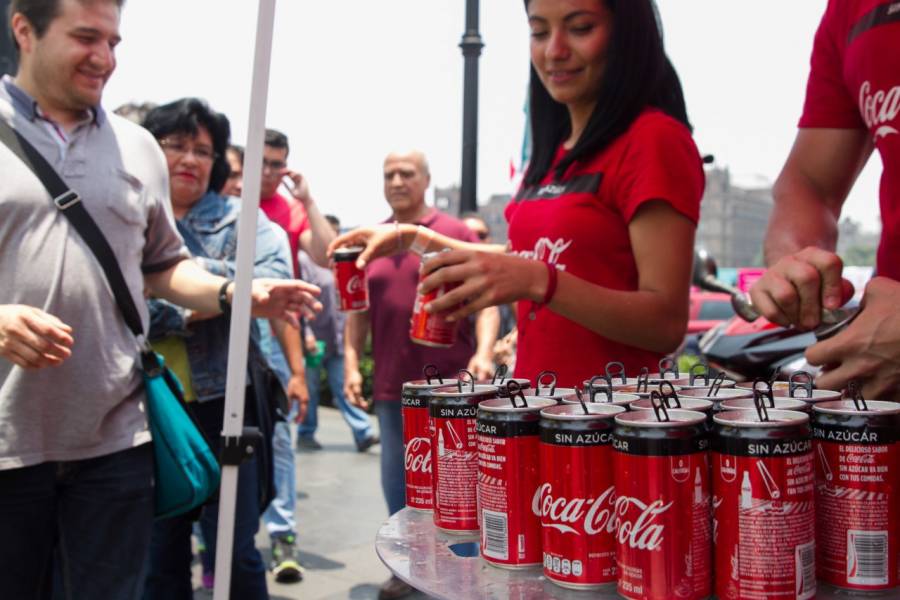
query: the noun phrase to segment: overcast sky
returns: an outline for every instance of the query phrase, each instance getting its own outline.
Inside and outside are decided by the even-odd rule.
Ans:
[[[279,0],[277,10],[267,123],[289,134],[292,149],[289,163],[308,176],[315,197],[326,212],[334,212],[347,224],[372,222],[388,216],[381,189],[381,166],[384,155],[393,148],[422,148],[430,158],[434,185],[458,184],[460,172],[463,62],[458,46],[464,27],[465,0]],[[681,76],[698,146],[731,170],[737,184],[766,185],[775,179],[793,140],[802,105],[812,39],[827,0],[659,0],[668,51]],[[257,2],[247,0],[144,0],[125,3],[118,70],[107,87],[105,102],[111,108],[128,101],[166,102],[184,96],[200,96],[231,118],[234,142],[244,143],[246,135]],[[481,0],[481,32],[486,45],[480,64],[479,198],[510,191],[509,164],[519,153],[524,122],[523,106],[528,76],[528,29],[521,0]],[[880,159],[873,157],[843,212],[871,229],[878,228],[877,195]]]

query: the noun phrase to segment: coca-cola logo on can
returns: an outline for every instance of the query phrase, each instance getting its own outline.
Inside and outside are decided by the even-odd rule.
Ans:
[[[407,471],[415,473],[424,473],[429,474],[432,472],[431,465],[431,444],[429,439],[422,437],[417,437],[410,440],[407,444],[405,450],[405,467]]]
[[[613,534],[616,528],[615,513],[615,487],[610,486],[595,498],[569,498],[553,495],[552,483],[544,483],[535,493],[532,503],[532,511],[537,516],[542,517],[542,526],[552,528],[564,533],[572,533],[576,535],[593,535],[603,532]]]
[[[616,534],[617,542],[633,549],[656,551],[661,549],[665,533],[665,526],[661,521],[661,516],[673,506],[673,501],[668,502],[658,499],[648,504],[637,498],[631,497],[619,497],[616,502],[616,511],[618,522]]]
[[[363,290],[363,278],[358,274],[353,276],[347,281],[346,289],[349,294],[355,294]]]

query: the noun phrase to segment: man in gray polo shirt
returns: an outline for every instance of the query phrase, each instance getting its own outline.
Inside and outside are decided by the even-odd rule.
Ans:
[[[139,344],[124,323],[98,261],[37,179],[6,146],[0,145],[0,434],[0,597],[39,598],[58,582],[70,599],[140,598],[153,514],[153,468],[138,361]],[[111,244],[147,331],[145,292],[200,312],[219,313],[235,287],[223,278],[208,274],[188,257],[172,220],[166,164],[156,141],[141,128],[100,108],[102,89],[114,69],[121,0],[12,0],[10,26],[21,60],[17,76],[0,80],[0,117],[34,145],[76,193]],[[297,281],[257,280],[253,283],[254,315],[266,318],[284,318],[296,323],[295,313],[319,306],[311,294],[317,289]]]

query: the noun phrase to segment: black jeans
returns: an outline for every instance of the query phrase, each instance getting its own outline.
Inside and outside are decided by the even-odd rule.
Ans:
[[[141,597],[154,511],[152,446],[145,445],[101,457],[76,461],[50,462],[23,468],[0,471],[0,597],[21,600],[41,599],[90,600],[134,600]]]

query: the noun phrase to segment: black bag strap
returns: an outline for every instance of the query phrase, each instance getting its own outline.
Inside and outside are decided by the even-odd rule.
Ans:
[[[53,200],[54,204],[82,237],[100,264],[106,276],[116,301],[130,330],[140,339],[144,333],[137,307],[128,288],[114,253],[102,232],[83,205],[80,196],[68,186],[35,147],[0,117],[0,140],[17,156],[22,160],[41,182]]]

